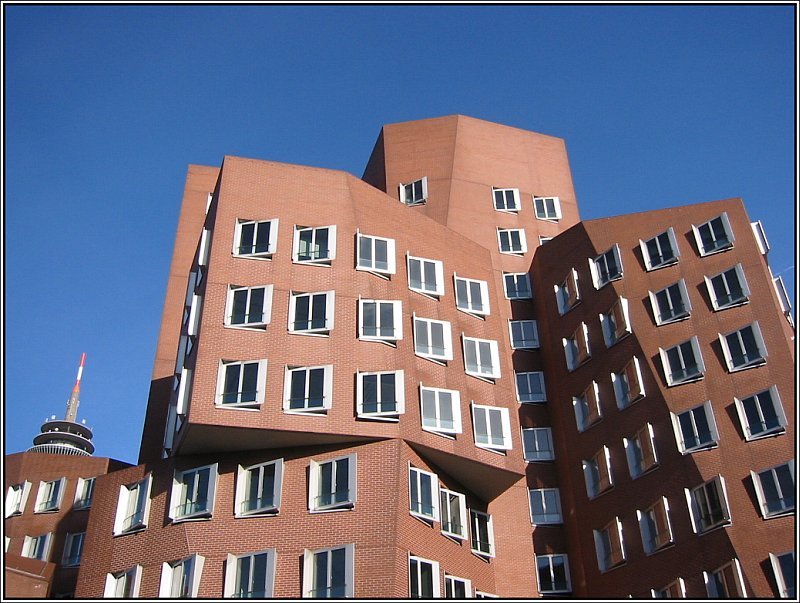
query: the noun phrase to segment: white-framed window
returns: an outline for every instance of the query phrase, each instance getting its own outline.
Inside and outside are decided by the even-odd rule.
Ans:
[[[495,557],[495,549],[492,516],[490,514],[475,510],[470,509],[471,545],[472,552],[485,557]]]
[[[77,510],[84,509],[91,507],[95,482],[95,477],[90,477],[88,478],[78,478],[77,483],[75,496],[73,504],[73,509]]]
[[[679,451],[684,454],[716,447],[719,441],[719,435],[710,401],[706,401],[702,404],[680,413],[670,413]]]
[[[398,416],[405,412],[404,370],[375,372],[357,372],[356,396],[357,402],[357,417],[378,420],[396,420]]]
[[[197,553],[176,561],[162,563],[159,593],[159,598],[197,598],[205,558]]]
[[[522,436],[524,460],[527,462],[542,461],[549,461],[554,460],[555,455],[552,437],[552,430],[548,427],[542,427],[538,428],[522,428]]]
[[[527,253],[527,245],[525,229],[511,229],[497,228],[499,251],[504,254],[521,255]]]
[[[778,589],[779,596],[782,598],[796,599],[796,555],[794,551],[790,551],[785,553],[779,554],[769,553],[769,557]]]
[[[596,381],[592,381],[588,387],[583,391],[581,395],[573,397],[573,403],[577,428],[580,432],[584,431],[599,421],[602,417],[602,411],[600,402],[599,387]]]
[[[699,380],[704,377],[705,368],[697,337],[693,336],[688,340],[665,350],[659,347],[659,352],[664,372],[668,386],[674,386]]]
[[[333,365],[325,365],[321,366],[307,367],[286,366],[284,385],[284,397],[283,408],[285,412],[305,414],[325,414],[332,406],[333,384]]]
[[[211,236],[211,232],[208,228],[204,228],[201,234],[198,249],[197,260],[198,266],[207,266],[210,250]]]
[[[685,493],[691,517],[694,532],[699,534],[710,530],[718,526],[727,525],[731,523],[724,478],[720,475],[717,476],[701,485],[690,490],[685,488]]]
[[[78,533],[69,533],[66,535],[61,563],[61,565],[66,567],[71,566],[76,566],[80,564],[81,560],[83,545],[85,536],[85,532],[80,532]]]
[[[9,486],[5,501],[5,517],[8,517],[21,514],[24,512],[27,501],[31,488],[31,482],[27,481]]]
[[[480,591],[476,589],[475,591],[474,598],[477,599],[494,599],[499,598],[499,596],[495,594],[484,592],[485,591]]]
[[[618,517],[616,517],[601,530],[593,530],[598,566],[600,572],[605,572],[624,563],[626,559],[622,529],[622,525]]]
[[[494,208],[497,211],[516,213],[519,211],[521,206],[520,201],[519,189],[513,188],[493,188]]]
[[[645,396],[645,393],[640,365],[638,358],[634,356],[619,373],[612,373],[612,383],[618,408],[621,410],[629,406],[641,398]]]
[[[467,508],[465,495],[444,488],[440,488],[440,501],[441,529],[442,533],[451,537],[462,540],[466,539],[467,535]]]
[[[658,463],[658,459],[654,443],[655,441],[652,424],[646,422],[645,426],[640,429],[630,438],[623,438],[623,442],[630,473],[632,479],[635,479],[655,467]]]
[[[180,471],[176,471],[174,476],[170,501],[170,511],[169,515],[173,522],[193,519],[206,518],[211,516],[213,512],[215,492],[217,479],[218,465],[216,464]]]
[[[330,265],[336,254],[336,226],[310,227],[295,225],[293,232],[293,262],[300,263],[323,265]]]
[[[517,400],[521,403],[541,403],[547,401],[544,379],[544,373],[540,371],[532,372],[516,372],[515,375],[517,396]]]
[[[462,335],[465,370],[466,374],[486,379],[492,380],[500,378],[500,364],[498,343],[492,340],[478,339]]]
[[[104,598],[116,598],[131,599],[138,598],[141,581],[142,569],[142,565],[136,565],[126,570],[107,574],[106,575],[104,593]]]
[[[490,450],[501,451],[512,449],[510,422],[508,408],[503,408],[478,405],[473,402],[472,409],[475,444],[478,447]]]
[[[182,325],[185,326],[187,335],[193,337],[198,334],[202,307],[202,296],[193,293],[191,288],[187,294],[187,303],[184,308],[183,320]]]
[[[689,317],[692,309],[688,291],[684,279],[680,279],[679,281],[655,293],[648,292],[649,297],[656,324],[661,325],[667,324],[683,320]]]
[[[39,485],[34,512],[39,513],[55,512],[60,508],[64,491],[66,487],[66,478],[63,477],[58,479],[49,481],[41,481]]]
[[[450,575],[445,573],[444,577],[445,587],[445,598],[462,599],[471,598],[472,591],[471,580]]]
[[[779,434],[785,432],[787,421],[777,388],[774,384],[768,389],[744,398],[734,398],[735,404],[744,435],[747,441]]]
[[[267,359],[250,361],[238,361],[220,360],[218,374],[216,404],[220,407],[258,407],[263,403],[265,396],[267,365]]]
[[[548,594],[567,593],[571,592],[571,584],[568,559],[567,554],[552,554],[548,555],[535,555],[536,560],[538,584],[539,593]]]
[[[765,519],[789,514],[795,511],[795,460],[790,461],[759,472],[750,472],[759,503],[761,514]]]
[[[722,214],[698,226],[692,225],[692,228],[700,255],[705,256],[725,250],[733,247],[733,243],[735,239],[726,211]]]
[[[613,487],[613,477],[611,471],[610,456],[608,446],[602,446],[594,456],[590,459],[582,461],[584,475],[588,498],[593,499]]]
[[[284,463],[283,458],[249,466],[238,465],[237,471],[234,515],[238,517],[259,516],[278,513],[281,502],[283,467]]]
[[[399,198],[401,202],[409,206],[418,205],[426,203],[428,197],[427,182],[427,177],[422,178],[405,184],[399,184]]]
[[[539,244],[542,245],[552,240],[555,237],[549,236],[547,236],[539,235]]]
[[[440,598],[440,571],[438,562],[411,555],[409,555],[409,597],[425,599],[436,598]]]
[[[529,300],[533,297],[529,273],[504,273],[504,291],[506,299],[515,300]]]
[[[639,242],[646,268],[649,271],[675,264],[679,261],[680,252],[676,237],[673,228],[670,226],[667,230],[646,241],[639,240]]]
[[[588,335],[588,326],[582,321],[573,334],[568,338],[562,339],[565,355],[566,364],[569,371],[573,371],[591,358]]]
[[[134,483],[120,486],[117,508],[113,533],[116,535],[138,531],[147,527],[150,507],[150,493],[152,481],[151,474]]]
[[[367,271],[383,275],[396,274],[396,266],[395,240],[393,239],[367,235],[358,232],[356,236],[357,255],[356,270]]]
[[[623,277],[623,270],[619,247],[617,243],[608,250],[593,259],[589,259],[589,264],[595,288],[600,289],[608,283]]]
[[[486,316],[490,314],[490,309],[488,285],[486,281],[465,278],[454,274],[454,283],[456,298],[456,308],[466,313],[478,316]]]
[[[628,335],[632,332],[629,314],[629,306],[627,298],[618,298],[609,310],[605,313],[599,315],[604,341],[607,347],[611,347],[621,339]]]
[[[427,295],[438,298],[444,294],[444,277],[443,262],[439,260],[435,260],[411,256],[409,253],[407,256],[407,265],[409,289]]]
[[[686,594],[685,581],[680,576],[662,588],[656,589],[651,589],[651,596],[654,598],[686,598]]]
[[[662,496],[652,505],[643,511],[637,510],[637,517],[641,534],[644,552],[649,555],[673,543],[674,542],[672,529],[669,515],[670,511],[667,498]]]
[[[273,286],[269,285],[254,287],[242,287],[234,285],[229,285],[226,303],[225,318],[225,325],[234,327],[263,329],[270,322]]]
[[[722,598],[726,599],[739,598],[746,598],[747,596],[740,564],[738,560],[735,558],[716,570],[709,572],[704,571],[703,575],[706,586],[707,592],[710,598]]]
[[[25,536],[23,542],[21,556],[47,562],[50,556],[50,550],[52,542],[52,533],[47,533],[36,536]]]
[[[353,508],[355,504],[357,495],[357,459],[356,454],[348,455],[322,461],[310,460],[309,485],[309,510],[313,512],[318,511],[327,511],[336,509]]]
[[[275,219],[259,221],[252,220],[237,219],[234,238],[233,255],[238,257],[259,258],[271,258],[277,247],[277,238],[279,219]]]
[[[533,200],[536,219],[552,221],[558,221],[562,217],[559,197],[538,197],[534,196]]]
[[[276,552],[274,547],[263,551],[250,553],[236,556],[231,554],[227,555],[225,567],[224,598],[250,598],[261,599],[273,597],[276,560]]]
[[[750,222],[752,231],[758,247],[762,255],[766,255],[770,251],[770,246],[762,222],[759,220],[751,223]]]
[[[560,500],[560,496],[558,488],[543,488],[539,489],[529,489],[529,500],[531,519],[532,525],[547,525],[560,524],[563,522],[563,518]]]
[[[704,277],[705,282],[713,308],[717,311],[745,304],[749,301],[750,292],[748,284],[746,280],[743,268],[741,264],[736,265],[712,277]]]
[[[460,403],[460,392],[456,390],[449,390],[424,386],[420,383],[420,397],[422,428],[423,430],[441,434],[456,434],[462,432],[461,410]]]
[[[538,324],[536,320],[509,320],[509,328],[511,345],[512,349],[538,349],[540,345],[538,330]]]
[[[409,486],[410,514],[430,522],[439,520],[439,497],[437,496],[439,489],[438,475],[409,465]]]
[[[437,361],[446,361],[453,360],[453,351],[451,326],[449,322],[419,317],[413,314],[415,355]]]
[[[767,352],[758,321],[756,321],[735,331],[719,337],[729,373],[761,365],[766,362]]]
[[[175,410],[178,415],[184,415],[188,412],[191,396],[191,387],[193,372],[191,369],[183,368],[180,373],[180,377],[176,375],[176,382],[173,389],[176,394],[176,399]]]
[[[554,288],[559,314],[563,315],[573,308],[581,299],[577,271],[572,267],[564,280],[554,286]]]
[[[793,328],[794,326],[794,322],[791,313],[792,306],[791,301],[782,277],[780,276],[775,276],[772,280],[777,297],[782,311]]]
[[[288,329],[290,333],[320,335],[329,335],[334,326],[334,314],[335,292],[330,291],[310,293],[291,291],[290,296]]]
[[[354,543],[313,550],[305,549],[304,553],[303,574],[303,598],[349,598],[354,597]]]
[[[381,300],[359,299],[359,340],[379,341],[387,343],[399,341],[403,338],[402,315],[402,302],[395,300]]]

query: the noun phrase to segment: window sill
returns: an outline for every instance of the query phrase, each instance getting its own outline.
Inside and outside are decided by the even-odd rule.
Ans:
[[[677,323],[682,322],[691,318],[691,313],[687,313],[676,317],[672,317],[664,320],[656,320],[656,326],[663,326]]]
[[[721,306],[717,306],[714,302],[712,299],[712,307],[715,312],[723,311],[729,309],[742,306],[749,304],[749,298],[742,299],[743,300],[731,303]]]
[[[704,374],[699,374],[701,375],[694,376],[681,381],[674,382],[674,381],[667,380],[667,387],[673,387],[692,383],[700,381],[704,379]]]
[[[360,419],[372,421],[377,421],[393,423],[398,423],[400,420],[399,416],[393,415],[378,415],[358,413],[357,415],[357,419]]]
[[[388,346],[396,348],[397,346],[397,342],[402,340],[401,338],[395,339],[382,338],[378,337],[366,336],[361,335],[357,338],[361,341],[381,343]]]
[[[250,259],[265,261],[271,261],[275,251],[271,252],[251,254],[241,254],[233,253],[231,254],[233,258]]]
[[[230,410],[249,411],[255,411],[257,412],[261,410],[261,401],[256,403],[229,404],[219,403],[215,403],[215,408],[222,409]]]
[[[675,259],[665,262],[656,266],[646,266],[646,271],[651,272],[678,264],[679,260],[680,259],[676,258]]]
[[[382,279],[387,280],[391,280],[391,275],[396,274],[388,271],[383,271],[363,266],[356,266],[355,270],[359,272],[366,272],[374,275]]]
[[[699,446],[694,448],[680,451],[683,456],[684,456],[717,448],[720,444],[717,442],[713,442],[708,444]]]
[[[289,335],[297,335],[315,337],[330,337],[330,331],[333,329],[325,329],[327,330],[311,331],[304,331],[288,330]]]
[[[731,519],[724,522],[700,531],[695,533],[698,536],[703,536],[712,532],[718,531],[719,530],[724,529],[732,525]]]
[[[286,414],[302,416],[326,417],[327,415],[328,408],[315,409],[311,410],[295,409],[290,409],[284,408],[283,411]]]
[[[268,323],[266,322],[264,323],[240,324],[233,324],[225,323],[224,326],[225,328],[237,330],[250,330],[261,331],[266,330]]]
[[[767,361],[765,358],[758,361],[744,366],[738,367],[728,367],[729,373],[734,373],[756,368],[766,365]]]
[[[317,508],[309,509],[309,513],[314,514],[321,514],[338,512],[349,511],[354,511],[355,503],[353,502],[348,502],[344,503],[340,503],[335,506],[328,508]]]
[[[720,253],[730,250],[734,248],[733,242],[728,242],[723,246],[719,248],[708,251],[699,250],[700,257],[708,257]]]
[[[769,431],[760,433],[754,436],[745,436],[745,441],[749,442],[754,441],[776,437],[785,434],[786,430],[785,427],[781,427],[774,430]]]

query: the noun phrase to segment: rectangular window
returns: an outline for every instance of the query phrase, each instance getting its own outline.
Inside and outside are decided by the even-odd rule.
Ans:
[[[631,438],[623,438],[623,442],[629,467],[629,473],[633,479],[637,478],[657,465],[658,461],[655,449],[653,429],[651,424],[648,423]]]
[[[626,559],[624,548],[621,522],[617,516],[612,521],[601,530],[593,530],[598,566],[600,571],[605,572],[624,563]]]
[[[582,322],[571,336],[562,340],[564,348],[566,364],[569,371],[573,371],[585,362],[589,360],[591,356],[588,337],[588,329],[585,323]]]
[[[410,466],[409,469],[409,482],[410,514],[428,521],[438,521],[440,516],[439,513],[439,501],[437,495],[439,488],[438,475]]]
[[[270,322],[273,287],[269,285],[258,287],[242,287],[234,285],[229,285],[225,314],[225,322],[226,326],[263,329]]]
[[[732,372],[764,364],[766,362],[767,352],[761,333],[758,320],[738,330],[723,336],[719,335],[728,370]]]
[[[163,563],[162,568],[159,592],[159,598],[197,598],[200,581],[205,558],[197,553],[177,561]]]
[[[422,426],[422,430],[443,434],[456,434],[462,432],[460,397],[459,391],[427,387],[420,384],[420,397]]]
[[[279,510],[281,501],[283,466],[283,459],[275,460],[246,467],[239,465],[237,471],[236,486],[235,517],[260,516],[267,514],[276,514]]]
[[[355,454],[324,461],[317,461],[311,460],[309,486],[309,510],[313,512],[347,508],[351,508],[355,505],[357,490],[357,459]]]
[[[273,597],[276,559],[275,549],[268,549],[264,551],[237,556],[231,554],[227,555],[225,570],[224,597],[229,598],[250,598],[261,599]]]
[[[582,461],[588,498],[592,499],[598,496],[613,487],[613,479],[611,471],[609,450],[607,446],[603,446],[591,459]]]
[[[354,544],[314,550],[305,549],[304,554],[303,579],[303,598],[349,598],[354,597]]]
[[[447,361],[453,359],[451,326],[449,322],[418,317],[413,314],[415,354],[421,357],[441,361]]]
[[[519,190],[515,188],[493,188],[494,206],[495,210],[504,212],[517,213],[520,209],[520,201]]]
[[[643,511],[637,510],[637,517],[639,524],[644,550],[647,555],[651,554],[673,543],[673,538],[671,524],[669,516],[669,505],[666,497],[661,497],[651,506]]]
[[[426,203],[428,197],[427,182],[427,177],[422,178],[406,184],[399,184],[399,197],[401,202],[409,206],[418,205]]]
[[[308,293],[292,291],[290,295],[289,316],[289,332],[300,334],[328,335],[334,326],[334,307],[335,291],[330,291],[315,293]]]
[[[408,255],[407,259],[408,265],[408,280],[410,289],[417,292],[436,297],[444,295],[444,274],[442,261],[415,257]]]
[[[599,421],[602,417],[598,384],[593,380],[587,389],[579,396],[573,397],[573,403],[576,419],[577,428],[580,432],[584,431],[594,424]]]
[[[771,553],[769,555],[771,564],[778,589],[779,596],[782,598],[796,599],[796,573],[795,552],[791,551],[778,555]]]
[[[543,594],[568,593],[571,592],[571,586],[568,559],[567,554],[554,554],[550,555],[536,555],[537,572],[539,592]]]
[[[691,225],[700,255],[704,256],[732,248],[734,240],[734,236],[726,211],[720,215],[713,219],[698,226]]]
[[[509,414],[507,408],[501,408],[477,405],[473,403],[472,408],[475,445],[481,448],[498,451],[508,450],[512,448]]]
[[[750,223],[753,234],[760,252],[762,255],[766,255],[769,251],[770,247],[762,222],[760,220]]]
[[[546,401],[546,394],[544,380],[544,373],[539,371],[534,372],[515,372],[517,395],[517,400],[521,403],[540,403]]]
[[[778,276],[772,279],[775,291],[779,301],[780,307],[790,324],[794,327],[794,324],[791,313],[792,306],[791,301],[782,277]]]
[[[198,334],[202,307],[202,296],[194,294],[191,294],[191,299],[184,309],[183,321],[182,325],[185,326],[187,335],[194,337]]]
[[[522,428],[522,434],[524,457],[525,461],[529,462],[538,461],[549,461],[554,460],[555,456],[552,438],[552,433],[551,428],[547,427],[541,428]]]
[[[73,505],[73,509],[77,510],[84,509],[91,507],[95,482],[94,476],[89,478],[78,478],[75,497]]]
[[[532,299],[532,292],[529,273],[504,273],[504,289],[506,298],[512,300],[527,300]]]
[[[736,408],[746,441],[778,434],[785,432],[787,421],[777,388],[773,385],[766,390],[742,399],[734,398]]]
[[[142,569],[142,565],[137,565],[124,571],[106,574],[104,594],[104,598],[114,598],[133,599],[138,598],[141,579]]]
[[[313,367],[300,367],[286,366],[284,389],[284,411],[298,413],[324,413],[332,407],[333,379],[333,364]]]
[[[538,349],[540,345],[538,330],[538,325],[536,320],[509,320],[510,341],[512,349]]]
[[[386,342],[386,343],[398,341],[403,338],[402,319],[402,302],[391,300],[379,300],[359,299],[359,339]]]
[[[465,372],[469,375],[492,380],[500,378],[499,353],[498,345],[497,341],[480,339],[462,336],[465,367]]]
[[[22,514],[24,511],[31,487],[31,483],[27,481],[22,483],[13,485],[8,488],[5,504],[5,517]]]
[[[198,266],[206,266],[208,262],[209,252],[210,254],[211,232],[208,228],[204,228],[201,235],[198,248],[197,260]]]
[[[215,490],[217,478],[217,463],[208,466],[181,471],[176,471],[173,481],[170,511],[170,517],[175,521],[210,517],[213,511]]]
[[[673,386],[700,380],[704,377],[705,368],[697,337],[695,336],[688,340],[665,350],[659,347],[659,352],[667,384]]]
[[[678,414],[670,413],[672,420],[678,446],[681,453],[685,454],[718,446],[719,437],[710,401],[706,401],[702,404],[691,409]]]
[[[461,540],[466,539],[467,535],[467,510],[465,495],[442,488],[441,487],[440,492],[441,528],[442,533]]]
[[[741,264],[736,264],[735,266],[710,278],[704,277],[705,282],[714,310],[717,311],[737,306],[748,303],[750,294],[749,287],[745,278],[744,271]]]
[[[573,267],[562,282],[554,286],[555,293],[558,307],[559,314],[563,315],[575,306],[581,299],[578,283],[578,277],[577,272]]]
[[[216,405],[223,407],[258,407],[263,403],[265,394],[267,367],[267,359],[251,361],[235,361],[221,360],[218,373]]]
[[[49,560],[52,537],[52,533],[48,533],[41,535],[32,537],[26,535],[24,538],[21,556],[47,562]]]
[[[66,535],[63,554],[61,562],[62,566],[76,566],[80,564],[85,535],[85,531],[79,533],[69,533]]]
[[[472,592],[471,581],[467,579],[457,577],[445,574],[444,578],[445,584],[445,598],[464,599],[471,598]]]
[[[380,274],[396,274],[395,246],[395,240],[393,239],[371,236],[357,233],[357,257],[356,270],[368,271]]]
[[[605,345],[610,347],[632,332],[628,308],[628,300],[624,298],[618,298],[608,312],[600,315],[600,319]]]
[[[680,253],[675,234],[671,226],[668,230],[646,241],[639,240],[639,242],[647,271],[653,270],[678,263]]]
[[[561,524],[563,521],[559,491],[557,488],[545,488],[543,489],[529,489],[529,499],[532,525],[544,525]]]
[[[59,509],[66,485],[66,478],[64,477],[50,481],[42,481],[39,486],[35,508],[35,513],[53,512]]]
[[[321,227],[308,227],[295,225],[293,233],[293,262],[323,265],[330,265],[336,254],[336,225]]]
[[[233,253],[235,256],[255,258],[271,258],[277,247],[277,237],[279,220],[276,218],[271,220],[257,221],[237,219],[235,232]]]
[[[768,518],[786,515],[794,512],[795,506],[795,464],[792,460],[788,462],[757,473],[751,470],[751,476],[758,499],[762,517]]]
[[[488,557],[494,557],[495,553],[493,527],[491,515],[471,509],[470,512],[471,536],[471,550],[478,555]]]
[[[533,199],[536,218],[544,220],[555,221],[560,220],[562,216],[559,197],[534,197]]]
[[[395,420],[399,415],[404,413],[405,409],[404,370],[395,371],[362,373],[357,373],[357,415],[362,418],[373,419]]]
[[[542,245],[552,240],[554,237],[549,236],[545,236],[539,235],[539,244]]]
[[[737,598],[746,598],[747,596],[741,569],[738,559],[734,559],[713,572],[703,572],[705,582],[707,591],[710,598],[722,598],[726,599]]]
[[[640,365],[637,357],[633,357],[620,373],[612,373],[612,383],[614,388],[617,405],[620,410],[624,409],[645,395]]]
[[[607,251],[593,259],[588,260],[595,288],[600,289],[608,283],[615,280],[622,278],[623,272],[619,246],[616,244]]]
[[[719,475],[711,480],[691,490],[685,489],[686,496],[693,527],[695,533],[703,533],[716,527],[729,524],[731,520],[723,476]]]
[[[683,320],[689,317],[692,309],[685,282],[682,278],[681,280],[655,293],[649,292],[648,293],[656,324],[661,325],[667,324]]]
[[[498,228],[497,232],[500,252],[506,254],[522,255],[527,252],[527,246],[526,237],[524,229],[504,229]]]
[[[148,476],[136,483],[120,486],[120,491],[115,519],[114,535],[132,532],[146,528],[149,514],[150,502],[151,476]]]
[[[479,316],[485,316],[490,314],[488,284],[486,281],[470,279],[458,276],[454,274],[454,278],[456,299],[456,308],[467,313]]]
[[[409,596],[413,599],[419,598],[423,599],[440,598],[440,588],[439,563],[411,555],[409,557]]]
[[[680,577],[669,584],[659,589],[651,589],[651,594],[653,598],[686,598],[685,581]]]

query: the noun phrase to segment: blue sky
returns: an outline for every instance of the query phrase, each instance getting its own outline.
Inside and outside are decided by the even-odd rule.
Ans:
[[[5,452],[25,450],[46,416],[63,416],[81,352],[87,353],[79,415],[94,429],[98,455],[136,462],[175,229],[187,163],[218,165],[227,154],[339,169],[360,176],[382,124],[459,113],[565,138],[583,219],[741,196],[752,219],[762,221],[772,246],[770,264],[795,294],[795,54],[793,6],[328,6],[22,6],[5,4]]]

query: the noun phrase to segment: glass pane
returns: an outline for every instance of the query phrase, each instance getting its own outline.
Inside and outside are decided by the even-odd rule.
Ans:
[[[373,413],[378,411],[378,375],[365,375],[361,377],[362,379],[362,401],[363,411],[366,413]]]
[[[241,232],[240,243],[238,253],[243,254],[248,254],[253,253],[254,249],[253,243],[253,239],[255,224],[252,223],[241,224],[240,234]]]
[[[362,304],[363,317],[362,315],[362,324],[363,334],[366,336],[377,336],[377,325],[376,308],[377,304],[374,302],[366,302]]]
[[[244,371],[241,396],[240,402],[252,402],[257,400],[257,386],[259,367],[258,363],[249,363],[244,365]]]
[[[325,372],[323,368],[317,368],[309,370],[309,391],[308,408],[319,408],[323,407],[324,389],[324,374]]]
[[[389,303],[379,303],[380,321],[380,335],[383,337],[395,337],[394,320],[394,309],[393,304]]]
[[[329,256],[329,247],[328,243],[329,233],[329,228],[318,228],[316,231],[316,236],[314,250],[314,259],[327,259]]]
[[[269,251],[270,230],[271,226],[271,222],[262,222],[258,224],[255,248],[255,253],[265,253]]]
[[[380,239],[374,239],[375,251],[375,268],[379,270],[389,270],[388,251],[388,242]]]
[[[456,292],[457,308],[468,309],[470,308],[467,292],[467,282],[458,278],[455,284]]]
[[[310,301],[310,296],[306,295],[299,295],[294,297],[295,303],[295,312],[293,330],[305,330],[310,328],[310,319],[309,315]]]
[[[249,311],[246,322],[251,323],[259,323],[264,321],[263,313],[265,290],[264,288],[255,288],[250,290]]]
[[[431,292],[435,292],[437,288],[436,278],[435,263],[431,262],[424,262],[424,287],[426,291]]]
[[[381,412],[392,412],[396,411],[395,374],[385,374],[380,376],[381,394]]]
[[[370,237],[362,236],[359,239],[359,246],[358,265],[362,267],[372,268],[376,267],[373,265],[372,242],[375,240]]]
[[[230,320],[232,324],[242,324],[246,322],[247,301],[248,295],[248,290],[244,289],[240,290],[233,291],[233,298],[231,316]]]
[[[290,409],[299,409],[305,407],[306,389],[306,371],[302,369],[292,371],[291,375],[290,394]]]
[[[222,398],[222,403],[237,403],[239,400],[239,380],[241,368],[241,365],[237,364],[230,364],[226,366]]]
[[[319,294],[313,296],[312,307],[312,312],[311,329],[324,329],[327,325],[326,314],[327,298],[327,294]]]
[[[412,288],[421,289],[422,287],[422,281],[421,264],[420,260],[410,259],[408,267],[409,269],[409,283]]]

